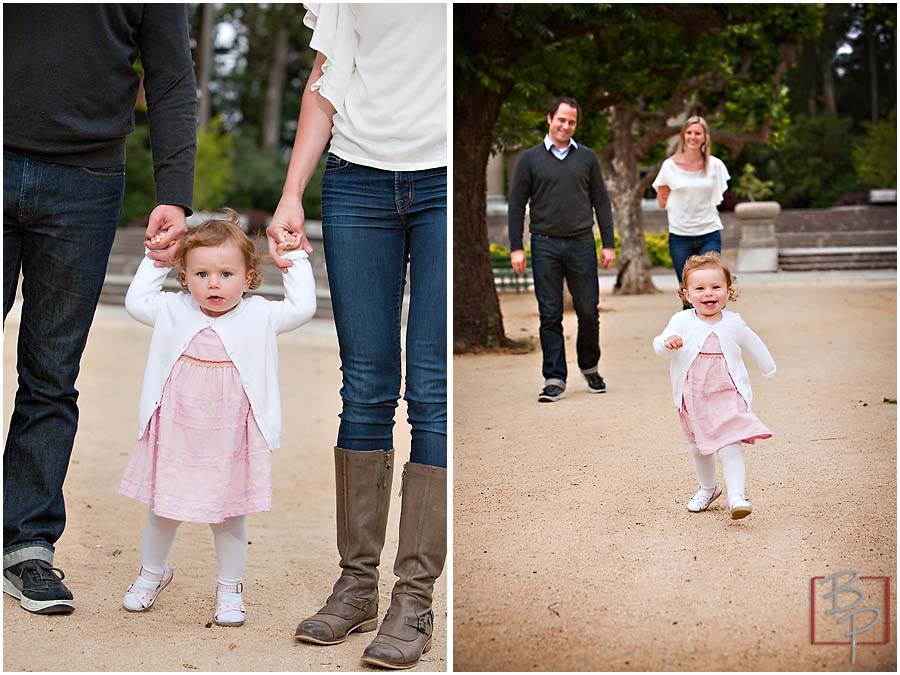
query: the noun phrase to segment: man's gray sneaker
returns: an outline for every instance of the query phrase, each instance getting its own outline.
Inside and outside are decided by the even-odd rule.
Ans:
[[[596,373],[586,374],[585,376],[587,380],[588,391],[592,393],[606,393],[606,386],[602,377]]]
[[[565,390],[560,386],[551,384],[544,387],[538,399],[539,402],[553,402],[565,397]]]
[[[42,560],[31,559],[21,562],[4,570],[3,588],[4,592],[19,600],[21,607],[32,613],[43,614],[71,614],[74,610],[73,595],[61,581],[66,577],[61,570]]]

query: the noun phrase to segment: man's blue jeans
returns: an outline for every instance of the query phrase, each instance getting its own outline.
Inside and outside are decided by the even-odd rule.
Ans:
[[[571,294],[578,321],[576,347],[578,367],[584,375],[596,373],[601,353],[599,341],[599,287],[595,241],[592,232],[583,236],[570,238],[553,237],[537,234],[531,235],[531,258],[535,290],[540,316],[540,338],[543,355],[542,372],[546,385],[554,384],[566,388],[567,370],[562,322],[563,316],[563,280],[565,280]]]
[[[707,234],[698,236],[685,236],[669,233],[668,238],[669,250],[679,283],[681,282],[684,265],[689,257],[713,251],[721,253],[721,231],[718,230]]]
[[[52,562],[54,545],[64,530],[66,519],[63,488],[78,422],[76,378],[105,275],[107,263],[119,219],[124,191],[125,175],[123,166],[95,169],[36,161],[5,150],[3,171],[4,217],[3,252],[3,303],[4,321],[12,306],[21,272],[23,300],[17,348],[18,389],[7,435],[3,464],[4,568],[30,558]]]
[[[401,387],[401,315],[408,267],[410,288],[406,336],[406,361],[405,396],[412,433],[410,461],[440,467],[447,466],[446,343],[447,209],[445,168],[408,172],[393,172],[357,165],[329,154],[324,180],[322,204],[325,256],[343,374],[341,421],[336,445],[347,450],[387,450],[393,448],[394,415]]]

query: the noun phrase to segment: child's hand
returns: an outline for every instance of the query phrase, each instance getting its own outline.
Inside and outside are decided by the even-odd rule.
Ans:
[[[675,350],[680,349],[683,345],[682,338],[678,335],[672,335],[667,338],[664,342],[664,346],[669,350]]]
[[[282,230],[279,234],[279,241],[276,245],[276,252],[280,255],[287,251],[295,250],[300,248],[302,237],[296,233]]]

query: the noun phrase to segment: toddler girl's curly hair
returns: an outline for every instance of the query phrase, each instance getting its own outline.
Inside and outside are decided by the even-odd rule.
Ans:
[[[737,279],[731,272],[727,265],[722,260],[718,253],[714,252],[708,252],[701,255],[692,255],[686,262],[683,269],[681,285],[678,296],[687,301],[687,286],[689,275],[696,270],[704,268],[718,268],[722,270],[724,274],[728,291],[728,299],[731,301],[736,301],[739,294],[734,285]]]
[[[255,289],[259,287],[262,281],[262,275],[260,271],[263,256],[257,253],[252,240],[244,233],[239,224],[239,214],[232,209],[228,208],[223,210],[229,220],[213,219],[209,220],[190,230],[182,239],[176,261],[179,268],[178,277],[179,282],[184,289],[188,290],[185,272],[186,255],[193,249],[203,247],[214,247],[229,243],[235,244],[243,255],[246,268],[251,276],[250,289]]]

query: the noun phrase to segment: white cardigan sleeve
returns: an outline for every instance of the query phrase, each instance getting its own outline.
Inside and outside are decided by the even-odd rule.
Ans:
[[[680,335],[682,330],[681,325],[683,323],[681,319],[681,313],[679,312],[672,316],[662,333],[653,339],[653,347],[658,356],[671,357],[674,355],[674,350],[670,350],[665,347],[664,342],[670,335]]]
[[[737,333],[738,344],[750,353],[760,369],[762,376],[768,378],[774,376],[777,370],[775,362],[768,349],[762,340],[746,323],[737,313],[735,318],[738,320]]]
[[[153,260],[145,255],[128,289],[125,300],[125,308],[130,315],[137,320],[149,326],[154,326],[165,296],[171,294],[162,292],[163,283],[171,268],[167,267],[156,267]]]
[[[311,320],[315,312],[317,303],[314,278],[311,265],[306,252],[301,250],[287,252],[283,257],[293,263],[283,275],[283,280],[285,291],[285,299],[281,301],[274,301],[270,303],[270,310],[274,327],[277,334],[295,329]]]

